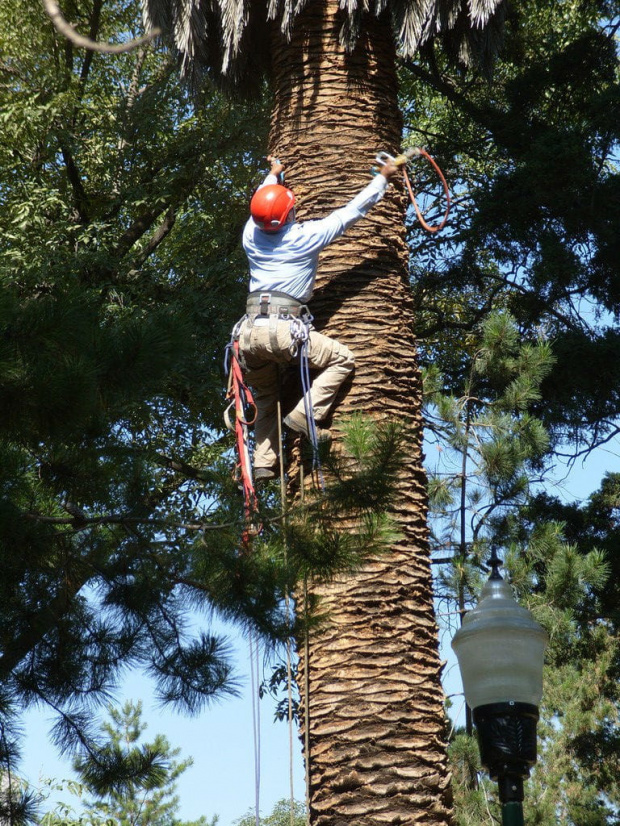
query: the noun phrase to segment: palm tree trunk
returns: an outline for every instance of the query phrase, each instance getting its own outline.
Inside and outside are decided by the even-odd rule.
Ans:
[[[300,687],[308,677],[309,693],[302,703],[302,724],[308,731],[311,823],[317,826],[412,824],[443,826],[450,821],[450,795],[444,737],[444,712],[427,540],[425,479],[421,451],[420,375],[417,364],[403,222],[404,202],[402,192],[393,189],[371,213],[324,253],[312,307],[318,328],[346,343],[356,355],[356,374],[334,417],[360,410],[379,418],[394,417],[407,422],[413,434],[393,511],[404,537],[388,554],[368,563],[360,573],[322,589],[321,598],[330,612],[329,626],[311,636],[307,656],[300,650]],[[394,43],[388,20],[371,18],[354,53],[347,56],[337,43],[342,19],[337,0],[312,0],[298,18],[289,44],[274,36],[273,59],[275,98],[269,150],[284,159],[288,182],[298,197],[298,218],[321,217],[353,196],[369,179],[369,168],[378,149],[396,151],[400,142],[401,121],[398,109]]]

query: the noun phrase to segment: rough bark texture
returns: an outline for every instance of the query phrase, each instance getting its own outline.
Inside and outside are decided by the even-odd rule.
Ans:
[[[449,784],[445,750],[443,701],[427,542],[425,481],[421,453],[420,380],[416,357],[403,225],[403,195],[392,187],[384,200],[361,222],[324,253],[312,307],[318,328],[348,344],[357,358],[354,381],[345,387],[333,420],[352,411],[407,420],[412,430],[410,450],[393,509],[404,537],[389,554],[368,564],[361,573],[322,590],[322,599],[332,612],[329,626],[310,639],[308,660],[301,650],[301,694],[307,674],[309,682],[308,703],[303,698],[302,724],[308,727],[311,823],[315,826],[382,824],[446,824],[450,822]],[[290,44],[274,43],[275,107],[270,149],[286,163],[287,182],[298,195],[298,218],[320,217],[344,203],[366,183],[377,150],[397,151],[400,137],[393,38],[387,21],[372,19],[354,54],[346,56],[337,43],[341,20],[337,0],[313,0],[299,17]]]

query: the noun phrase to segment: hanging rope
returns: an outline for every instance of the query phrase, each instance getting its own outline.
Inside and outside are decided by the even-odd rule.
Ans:
[[[320,461],[318,434],[311,397],[311,384],[309,360],[309,338],[313,317],[309,312],[301,317],[295,318],[291,321],[291,335],[292,341],[291,352],[295,355],[299,355],[300,365],[300,374],[302,387],[304,407],[309,439],[313,451],[312,472],[316,475],[320,489],[325,491],[325,484]]]
[[[255,822],[256,826],[260,826],[260,778],[261,762],[260,719],[260,700],[258,688],[259,682],[259,644],[257,639],[253,646],[252,632],[250,632],[249,640],[252,701],[253,731],[254,753],[255,785]]]
[[[294,720],[293,716],[292,671],[292,646],[290,635],[286,642],[286,673],[287,685],[289,749],[289,818],[290,826],[294,826],[295,816],[294,771],[294,733],[293,728]],[[280,472],[281,512],[285,565],[288,563],[288,505],[283,461],[280,461]],[[277,404],[279,455],[283,457],[283,437],[281,400],[279,395]],[[292,627],[292,614],[290,594],[286,586],[284,592],[286,622]]]
[[[249,428],[256,421],[257,409],[251,392],[244,381],[240,360],[238,334],[241,321],[233,330],[231,341],[226,347],[225,362],[225,369],[228,373],[228,385],[226,397],[230,402],[224,413],[225,424],[235,435],[238,461],[236,470],[240,481],[244,499],[244,512],[247,525],[242,536],[242,543],[245,548],[249,545],[253,536],[260,531],[260,527],[252,524],[252,518],[258,509],[256,493],[253,481],[249,433]]]
[[[305,773],[306,786],[305,790],[306,804],[306,813],[307,821],[309,824],[310,810],[311,788],[310,766],[311,762],[310,739],[310,681],[309,677],[310,663],[309,630],[306,624],[304,639],[304,655],[305,661],[304,684],[304,709],[305,713],[304,730]],[[307,621],[308,582],[307,576],[304,579],[304,613]]]

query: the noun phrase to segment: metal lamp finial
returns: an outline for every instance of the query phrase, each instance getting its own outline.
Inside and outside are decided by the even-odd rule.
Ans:
[[[494,580],[502,580],[503,578],[499,570],[503,563],[503,562],[498,556],[496,547],[492,545],[491,552],[491,556],[489,560],[489,564],[491,567],[491,573],[489,579]]]

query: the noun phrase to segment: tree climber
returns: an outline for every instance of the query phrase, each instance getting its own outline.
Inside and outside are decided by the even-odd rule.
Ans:
[[[399,168],[389,160],[366,187],[344,207],[336,210],[324,219],[295,223],[295,197],[292,191],[281,184],[283,165],[270,155],[270,172],[255,193],[250,204],[251,216],[243,230],[243,246],[249,261],[250,279],[246,315],[238,326],[239,349],[246,366],[246,379],[253,389],[257,413],[255,426],[254,478],[258,481],[274,477],[278,459],[278,364],[287,364],[296,360],[297,344],[294,337],[295,323],[309,314],[306,306],[312,295],[320,252],[366,214],[383,197],[390,179]],[[310,387],[310,401],[315,421],[325,419],[340,386],[354,368],[354,356],[347,347],[309,327],[308,363],[310,368],[321,370]],[[303,397],[283,421],[289,429],[310,437]],[[331,438],[329,431],[315,429],[319,441]]]

